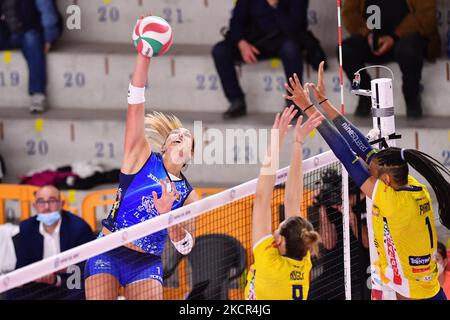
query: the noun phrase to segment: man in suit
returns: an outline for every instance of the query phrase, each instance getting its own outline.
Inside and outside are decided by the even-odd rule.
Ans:
[[[343,57],[344,63],[343,67],[349,79],[353,79],[354,73],[368,62],[372,64],[383,64],[393,60],[399,64],[403,78],[402,89],[407,108],[407,117],[412,118],[422,118],[421,88],[420,83],[425,58],[433,63],[439,55],[441,46],[436,19],[436,0],[347,0],[343,2],[342,14],[343,24],[351,36],[343,42]],[[355,116],[366,117],[370,115],[371,101],[365,97],[360,97]],[[369,29],[367,22],[371,15],[370,7],[380,9],[380,29]],[[361,88],[365,89],[370,88],[371,78],[365,70],[360,73],[361,79]]]
[[[44,186],[36,192],[35,199],[33,206],[38,214],[20,223],[19,237],[15,241],[17,258],[16,269],[20,268],[81,245],[95,239],[94,233],[85,221],[72,213],[62,210],[65,202],[61,200],[59,190],[53,186]],[[60,271],[46,275],[22,287],[11,290],[6,297],[10,299],[81,299],[85,296],[82,288],[72,288],[70,282],[71,272],[67,270]],[[79,264],[80,276],[80,283],[83,283],[82,278],[83,266]]]
[[[212,51],[213,58],[227,99],[231,104],[229,108],[223,115],[223,119],[231,119],[246,115],[247,109],[244,93],[239,84],[237,74],[234,65],[235,61],[242,61],[247,64],[255,64],[262,60],[279,57],[282,61],[285,71],[286,77],[290,77],[295,73],[302,77],[303,61],[302,55],[303,47],[309,42],[304,39],[307,35],[307,18],[308,0],[238,0],[230,23],[230,28],[225,40],[215,45]]]
[[[47,69],[46,55],[56,40],[60,37],[63,30],[63,21],[56,4],[56,0],[0,0],[0,51],[6,50],[21,49],[28,66],[29,74],[28,92],[31,99],[30,112],[35,113],[40,113],[46,111],[47,107],[46,93],[47,87]]]

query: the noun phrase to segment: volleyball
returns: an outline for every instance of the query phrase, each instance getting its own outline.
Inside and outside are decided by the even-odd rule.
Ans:
[[[138,20],[132,34],[133,43],[137,51],[147,57],[161,56],[167,52],[171,46],[173,41],[173,36],[172,29],[168,22],[162,18],[157,16],[148,16]]]

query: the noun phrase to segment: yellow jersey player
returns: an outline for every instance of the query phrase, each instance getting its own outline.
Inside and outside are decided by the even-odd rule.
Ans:
[[[433,210],[430,197],[426,187],[409,175],[409,165],[425,178],[434,190],[439,206],[439,216],[443,225],[450,229],[450,184],[442,173],[450,176],[450,171],[431,156],[414,149],[402,149],[391,147],[378,152],[371,147],[364,135],[331,104],[325,96],[325,87],[323,81],[323,62],[318,71],[319,80],[317,85],[307,83],[303,89],[297,76],[289,79],[290,84],[285,87],[291,95],[287,98],[293,101],[308,115],[315,115],[317,110],[309,97],[310,88],[336,127],[333,127],[327,119],[323,121],[318,130],[337,157],[343,164],[360,189],[373,201],[372,214],[373,218],[374,244],[377,249],[379,258],[374,263],[383,282],[396,292],[397,299],[423,299],[446,300],[446,296],[440,286],[437,277],[438,269],[434,253],[437,249]],[[364,164],[359,159],[365,161],[369,168]]]
[[[286,219],[281,223],[276,231],[272,234],[271,203],[277,165],[271,155],[278,153],[286,135],[291,121],[296,113],[293,107],[285,109],[282,115],[276,117],[272,132],[278,134],[278,139],[272,134],[272,146],[269,150],[267,160],[262,168],[258,181],[253,210],[252,237],[254,260],[254,264],[251,266],[246,287],[246,298],[250,300],[292,300],[306,300],[309,292],[310,272],[312,267],[311,258],[311,253],[317,251],[319,236],[313,229],[312,225],[300,216],[300,204],[303,191],[302,156],[302,145],[305,138],[324,119],[318,112],[302,125],[302,117],[299,118],[295,127],[294,133],[291,163],[286,184],[285,203],[285,213]],[[278,141],[278,145],[273,144]]]
[[[372,215],[375,245],[378,253],[378,259],[375,263],[383,282],[388,285],[402,296],[420,299],[428,297],[430,291],[436,294],[440,291],[440,286],[437,280],[438,270],[434,257],[437,247],[437,237],[434,222],[434,217],[431,199],[426,187],[418,182],[415,178],[409,175],[407,185],[396,190],[381,180],[377,180],[374,189]],[[387,149],[374,159],[380,165],[388,152],[394,152]]]

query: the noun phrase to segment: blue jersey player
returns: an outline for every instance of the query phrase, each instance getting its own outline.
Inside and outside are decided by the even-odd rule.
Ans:
[[[103,228],[100,236],[106,236],[111,233],[134,225],[198,200],[196,193],[182,173],[182,169],[193,156],[194,142],[190,131],[182,127],[181,123],[176,117],[155,113],[145,116],[144,103],[144,90],[150,63],[150,59],[138,53],[135,67],[128,93],[128,107],[123,160],[120,176],[120,181],[115,203],[107,219],[103,220]],[[99,299],[106,300],[117,299],[119,288],[123,286],[125,299],[163,299],[162,281],[163,277],[161,257],[166,240],[168,236],[178,251],[183,254],[189,253],[193,245],[193,226],[185,225],[177,225],[146,236],[126,245],[91,258],[86,262],[86,299]],[[159,152],[151,151],[159,148]]]

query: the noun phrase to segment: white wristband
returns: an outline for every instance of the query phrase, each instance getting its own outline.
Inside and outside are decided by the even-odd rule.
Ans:
[[[184,255],[185,255],[189,254],[192,249],[194,245],[194,240],[189,232],[186,231],[186,236],[181,240],[177,242],[172,242],[177,251]]]
[[[133,86],[130,82],[128,92],[128,104],[132,105],[141,104],[145,102],[145,86],[144,88],[140,88]]]

